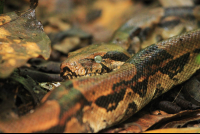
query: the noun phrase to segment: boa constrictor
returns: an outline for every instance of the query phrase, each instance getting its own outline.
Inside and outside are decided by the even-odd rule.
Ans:
[[[200,52],[200,29],[199,29],[181,34],[152,45],[144,49],[130,58],[121,66],[117,69],[106,74],[96,76],[76,78],[78,79],[67,80],[59,87],[48,93],[43,99],[40,106],[32,113],[26,115],[14,120],[0,120],[0,131],[3,132],[97,132],[103,129],[111,126],[126,119],[137,112],[152,100],[170,89],[174,86],[183,82],[190,78],[200,67],[200,65],[197,61],[197,57]],[[149,27],[156,24],[163,16],[170,14],[188,16],[184,14],[189,14],[199,22],[200,18],[199,11],[200,11],[200,7],[191,7],[189,8],[181,9],[174,12],[176,8],[166,9],[162,9],[162,12],[159,12],[159,17],[153,17],[151,23],[145,22],[142,24],[135,25],[127,40],[120,39],[121,36],[118,36],[117,43],[130,43],[133,36],[138,35],[140,42],[145,37],[142,35],[147,35]],[[60,67],[63,72],[66,67],[65,61]],[[138,34],[139,31],[143,31],[143,34]],[[72,74],[72,69],[68,67],[70,70]],[[62,72],[62,75],[66,74]]]

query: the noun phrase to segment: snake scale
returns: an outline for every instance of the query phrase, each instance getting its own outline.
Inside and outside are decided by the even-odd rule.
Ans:
[[[200,29],[196,29],[167,39],[154,44],[142,50],[130,58],[121,66],[117,69],[106,74],[96,76],[76,78],[76,79],[67,80],[59,87],[48,93],[43,99],[40,106],[32,113],[23,116],[18,119],[8,120],[0,120],[0,131],[3,132],[97,132],[103,129],[125,120],[132,115],[137,112],[153,99],[166,92],[174,86],[183,82],[190,78],[200,67],[200,64],[197,63],[197,57],[200,52]],[[186,16],[185,14],[190,14],[190,19],[192,17],[198,20],[198,25],[200,18],[200,7],[191,7],[189,8],[175,8],[159,9],[158,16],[152,16],[150,23],[146,22],[139,25],[134,25],[134,29],[130,37],[132,37],[139,31],[145,27],[149,27],[156,24],[163,16],[171,14]],[[62,70],[65,63],[61,64],[61,71]],[[130,38],[128,38],[127,42],[130,42]],[[121,40],[120,42],[125,42]]]

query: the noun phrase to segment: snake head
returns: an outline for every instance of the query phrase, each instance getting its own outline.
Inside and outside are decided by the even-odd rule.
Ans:
[[[92,45],[85,47],[73,52],[69,53],[68,58],[68,59],[61,63],[61,76],[66,79],[70,79],[79,77],[84,76],[92,76],[110,72],[120,66],[127,60],[130,58],[130,54],[124,49],[121,47],[114,44],[99,44],[95,45]]]

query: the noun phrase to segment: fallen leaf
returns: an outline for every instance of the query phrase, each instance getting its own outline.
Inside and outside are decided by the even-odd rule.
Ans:
[[[165,128],[166,127],[170,125],[176,125],[176,122],[173,122],[176,120],[178,125],[177,126],[181,124],[181,126],[182,126],[188,122],[194,121],[195,119],[199,119],[199,114],[200,110],[188,110],[182,111],[176,114],[167,114],[166,112],[157,110],[150,113],[148,110],[144,109],[143,110],[139,112],[131,117],[126,121],[123,123],[118,125],[118,127],[115,126],[115,127],[107,129],[102,131],[104,133],[114,133],[118,132],[119,133],[137,133],[144,132],[148,130],[161,128]],[[165,125],[166,123],[166,126]]]
[[[159,1],[163,7],[169,7],[184,6],[194,6],[194,5],[193,1],[189,0],[166,0],[168,1],[164,0],[159,0]]]
[[[35,11],[33,8],[32,10],[28,10],[24,12],[12,12],[5,14],[0,15],[0,32],[1,30],[0,37],[0,78],[5,78],[9,76],[15,68],[19,67],[25,64],[28,59],[41,56],[45,59],[48,59],[50,55],[51,50],[50,45],[50,41],[47,35],[44,33],[43,28],[41,22],[37,21],[35,15]]]
[[[166,129],[160,129],[143,132],[146,133],[199,133],[200,132],[200,128],[170,128]]]
[[[39,82],[54,82],[63,81],[63,78],[59,75],[61,74],[46,73],[39,71],[26,68],[19,68],[19,71],[20,75],[26,77],[24,76],[29,76],[33,79]]]
[[[60,32],[54,35],[50,36],[50,39],[54,40],[52,41],[53,49],[57,50],[58,51],[66,54],[73,50],[78,49],[76,48],[81,48],[91,43],[89,42],[92,42],[92,36],[90,34],[75,27],[73,27],[65,31]],[[85,40],[85,42],[82,41]]]

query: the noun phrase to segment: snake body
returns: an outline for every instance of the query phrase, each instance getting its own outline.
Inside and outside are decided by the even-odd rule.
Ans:
[[[137,48],[144,48],[161,40],[167,39],[173,36],[178,35],[187,31],[198,29],[200,20],[200,6],[195,7],[182,7],[160,8],[153,9],[147,12],[139,14],[130,19],[115,32],[111,41],[111,43],[105,43],[98,45],[91,45],[71,53],[69,55],[68,59],[64,61],[61,65],[61,75],[66,78],[73,78],[81,76],[90,75],[102,74],[106,72],[110,72],[119,66],[131,57],[126,51],[119,47],[120,46],[133,52],[137,52],[140,50]],[[101,56],[103,60],[101,63],[95,63],[95,56]]]
[[[43,99],[40,106],[31,114],[26,115],[14,120],[0,120],[0,128],[1,132],[97,132],[105,128],[109,127],[126,119],[141,109],[153,99],[166,92],[174,86],[183,82],[190,78],[200,67],[200,65],[197,61],[197,57],[200,52],[200,28],[165,40],[152,45],[144,49],[130,58],[121,66],[118,69],[106,74],[102,75],[87,77],[83,77],[66,81],[59,87],[48,93]],[[200,17],[195,15],[194,17],[200,20]],[[193,6],[192,11],[197,10]],[[194,12],[190,12],[190,14],[194,14]]]

